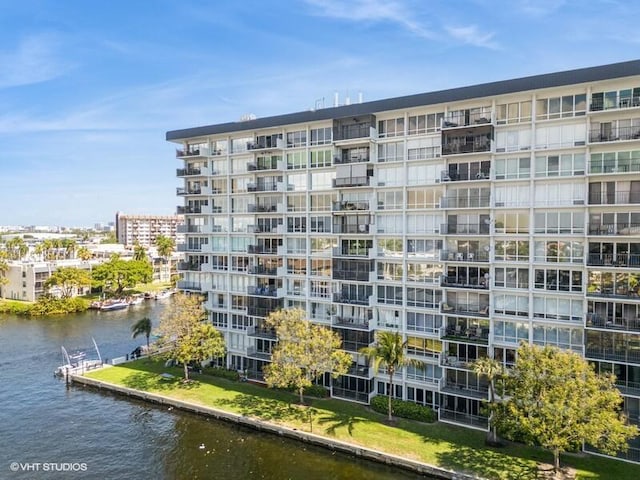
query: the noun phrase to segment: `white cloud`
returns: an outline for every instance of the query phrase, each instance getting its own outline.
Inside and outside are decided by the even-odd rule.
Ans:
[[[318,15],[354,21],[391,22],[399,25],[413,33],[422,37],[431,39],[436,37],[435,33],[416,22],[413,18],[413,13],[406,4],[393,0],[384,1],[374,0],[304,0],[310,5],[320,10],[314,12]]]
[[[492,49],[498,49],[498,44],[493,41],[494,33],[490,32],[483,32],[475,25],[455,27],[450,26],[445,28],[451,37],[465,44]]]
[[[526,14],[533,16],[545,16],[553,13],[565,5],[566,0],[518,0],[515,4],[517,9]]]
[[[43,34],[24,38],[14,51],[0,51],[0,64],[2,68],[0,72],[0,88],[4,88],[44,82],[62,75],[70,66],[60,59],[56,50],[60,42],[56,36],[48,34]]]

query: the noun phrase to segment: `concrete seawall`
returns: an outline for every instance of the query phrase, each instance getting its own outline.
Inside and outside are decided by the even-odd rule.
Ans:
[[[245,426],[256,430],[289,438],[356,456],[369,460],[430,476],[437,478],[452,480],[478,480],[482,478],[440,468],[435,466],[340,441],[311,433],[305,432],[249,417],[167,397],[162,395],[141,391],[78,375],[71,375],[71,382],[104,390],[161,405],[166,405],[186,411]]]

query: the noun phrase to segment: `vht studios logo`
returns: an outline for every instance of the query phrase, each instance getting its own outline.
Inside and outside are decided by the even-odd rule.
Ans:
[[[87,471],[87,463],[55,462],[31,462],[27,463],[17,462],[12,462],[9,467],[11,471],[17,472],[20,471],[34,471],[57,472],[82,472]]]

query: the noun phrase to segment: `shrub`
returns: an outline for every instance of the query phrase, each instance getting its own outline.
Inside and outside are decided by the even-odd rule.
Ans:
[[[87,310],[89,302],[81,298],[59,298],[48,296],[42,296],[34,303],[28,313],[33,316],[58,315],[80,312]]]
[[[0,301],[0,314],[23,315],[28,315],[32,308],[33,304],[31,303],[16,301]]]
[[[236,370],[232,370],[219,367],[207,367],[203,369],[203,373],[212,376],[224,378],[228,380],[232,380],[236,381],[239,380],[240,376]]]
[[[429,407],[412,402],[392,398],[392,413],[399,417],[430,423],[434,422],[436,419],[436,413]],[[374,411],[385,414],[388,412],[388,397],[378,395],[371,400],[370,406]]]
[[[329,396],[329,392],[328,389],[321,385],[315,385],[315,384],[308,387],[304,388],[303,394],[309,396],[320,398],[324,398]]]

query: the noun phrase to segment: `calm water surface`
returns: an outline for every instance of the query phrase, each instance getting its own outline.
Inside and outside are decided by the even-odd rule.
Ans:
[[[63,382],[52,377],[54,369],[62,363],[60,345],[70,350],[80,349],[92,353],[91,336],[96,339],[103,357],[112,358],[123,355],[144,342],[144,338],[130,339],[130,326],[146,315],[157,325],[163,302],[150,301],[123,311],[107,312],[92,311],[61,318],[32,319],[0,315],[0,479],[73,479],[82,478],[111,479],[222,479],[229,480],[260,479],[334,479],[375,480],[424,478],[399,470],[273,436],[181,412],[79,387],[66,388]],[[11,462],[26,463],[86,463],[86,472],[75,472],[25,471],[12,472]]]

